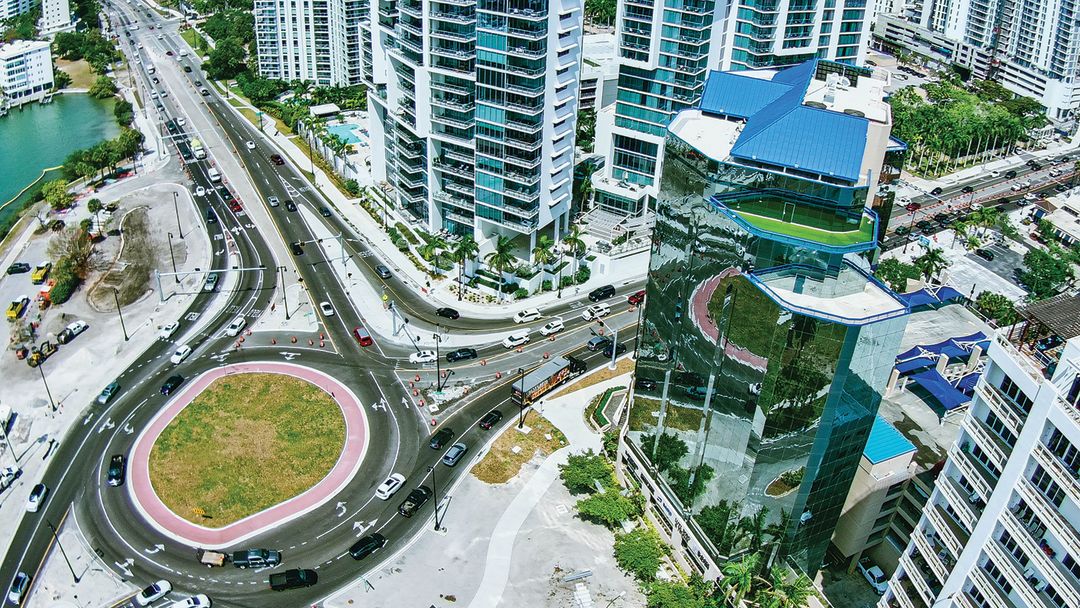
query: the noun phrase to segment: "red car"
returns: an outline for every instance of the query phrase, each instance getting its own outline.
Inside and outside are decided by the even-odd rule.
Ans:
[[[236,201],[233,201],[230,206],[231,210],[234,212],[239,212],[243,209],[240,203]]]
[[[628,296],[627,300],[630,305],[639,305],[644,302],[646,293],[645,290],[640,290]]]
[[[273,164],[278,165],[284,165],[284,160],[281,156],[277,154],[270,155],[270,160]]]
[[[356,327],[354,330],[354,334],[360,346],[365,347],[371,346],[373,344],[373,340],[367,330],[361,327]]]

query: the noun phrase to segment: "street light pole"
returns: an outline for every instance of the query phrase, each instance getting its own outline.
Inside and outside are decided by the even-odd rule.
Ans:
[[[74,583],[77,584],[80,582],[80,577],[75,572],[62,546],[55,527],[50,520],[46,520],[47,524],[52,532],[55,541],[73,577]]]
[[[286,267],[282,265],[283,266],[278,266],[279,274],[281,282],[283,294],[283,302],[285,310],[285,318],[287,322],[290,318],[289,308],[287,300],[287,286],[285,282],[285,277],[284,272]]]
[[[43,369],[44,361],[42,361],[38,366],[39,372],[48,397],[51,408],[54,413],[57,411],[57,407],[53,399],[45,377]]]
[[[441,359],[441,353],[440,348],[441,338],[438,332],[441,326],[437,325],[435,334],[433,332],[433,338],[436,348],[436,366],[437,370],[436,387],[436,393],[442,390]]]
[[[117,311],[119,316],[120,322],[124,336],[125,341],[129,341],[129,336],[126,330],[122,314],[121,307],[118,297],[118,290],[114,286],[113,290],[114,294],[114,299],[117,307]]]
[[[181,282],[177,271],[174,252],[172,242],[172,232],[167,233],[169,241],[169,246],[170,256],[172,264],[173,274],[175,280],[178,285]]]
[[[519,404],[519,418],[518,429],[522,429],[524,421],[525,396],[524,387],[524,368],[519,368],[518,372],[519,374],[521,398]]]
[[[564,265],[565,247],[561,245],[560,250],[559,270],[558,277],[557,298],[561,299],[563,286],[561,280],[563,275]]]
[[[174,199],[174,210],[176,218],[178,229],[179,238],[183,239],[185,238],[181,227],[180,218],[178,210],[178,193],[175,191],[173,191]]]
[[[434,506],[434,529],[437,533],[442,528],[440,527],[438,506],[439,504],[437,490],[436,471],[436,465],[431,465],[427,468],[432,477],[432,483]]]

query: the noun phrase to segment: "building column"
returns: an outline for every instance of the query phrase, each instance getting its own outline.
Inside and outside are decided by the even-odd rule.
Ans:
[[[530,234],[530,241],[528,255],[528,260],[530,265],[535,263],[533,252],[536,246],[537,235],[537,231],[532,231]]]

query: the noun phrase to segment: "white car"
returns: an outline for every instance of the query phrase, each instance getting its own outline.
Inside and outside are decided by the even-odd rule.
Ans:
[[[537,309],[536,308],[523,310],[517,313],[514,318],[515,323],[520,324],[536,320],[541,318],[541,312]]]
[[[334,309],[330,303],[325,301],[319,303],[320,311],[327,317],[336,315]]]
[[[185,126],[186,124],[186,118],[182,117],[180,117],[176,119],[176,124],[179,126]]]
[[[177,348],[177,349],[170,358],[170,362],[175,365],[182,363],[187,358],[191,355],[193,349],[189,346],[185,344]]]
[[[990,172],[990,176],[994,178],[1000,177],[1001,176],[1001,172],[997,170],[994,170]]]
[[[969,205],[969,210],[972,211],[977,211],[982,209],[983,205],[982,204],[977,202],[974,202]]]
[[[211,600],[204,594],[199,594],[186,599],[177,601],[171,604],[168,608],[201,608],[211,606]]]
[[[159,339],[169,339],[176,333],[179,328],[180,324],[177,320],[162,327],[159,333]]]
[[[254,151],[256,149],[256,145],[254,141],[248,141],[246,142],[246,146],[248,150]]]
[[[431,363],[436,361],[438,358],[434,350],[422,350],[422,351],[411,353],[409,356],[409,362],[415,364]]]
[[[872,563],[869,558],[863,557],[858,563],[858,569],[863,575],[879,595],[883,595],[888,587],[888,579],[880,568]]]
[[[45,499],[49,492],[49,488],[45,484],[39,483],[34,486],[27,499],[26,506],[26,511],[30,513],[34,513],[38,512]]]
[[[162,34],[158,34],[157,37],[158,40],[163,40],[164,38],[164,36]]]
[[[166,580],[160,580],[145,588],[141,591],[133,598],[136,605],[143,607],[148,606],[159,599],[163,598],[171,592],[172,588],[171,583]]]
[[[18,572],[12,582],[9,588],[8,598],[8,602],[17,606],[21,605],[29,589],[31,577],[23,572]]]
[[[168,92],[165,90],[161,90],[159,93],[160,97],[163,98],[167,97],[168,96]]]
[[[206,192],[206,189],[202,186],[201,185],[196,187],[195,192],[195,196],[201,197],[205,196]]]
[[[86,322],[81,320],[77,320],[66,327],[67,330],[71,332],[72,336],[73,337],[77,336],[86,331],[90,327]]]
[[[605,304],[594,304],[586,309],[582,314],[582,318],[587,321],[595,320],[601,318],[610,314],[610,307]]]
[[[1025,194],[1023,198],[1026,201],[1031,202],[1037,200],[1038,197],[1033,193],[1029,192],[1030,193]]]
[[[243,317],[237,316],[225,330],[225,335],[232,337],[238,336],[242,331],[246,325],[246,321]]]
[[[375,494],[378,499],[387,500],[393,496],[404,484],[406,479],[402,474],[394,473],[385,480],[377,489]]]
[[[548,336],[555,334],[564,330],[565,328],[561,319],[556,319],[551,321],[541,328],[540,331],[541,335]]]
[[[511,334],[505,338],[502,344],[505,348],[509,349],[518,347],[528,343],[530,339],[529,332],[526,330]]]

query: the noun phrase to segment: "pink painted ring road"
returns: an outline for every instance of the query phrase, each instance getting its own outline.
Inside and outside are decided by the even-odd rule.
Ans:
[[[151,421],[137,439],[129,457],[129,491],[138,510],[156,529],[175,540],[197,547],[215,549],[228,547],[297,518],[326,503],[351,481],[363,460],[368,444],[368,426],[363,406],[350,389],[328,375],[310,368],[290,363],[268,362],[252,362],[222,366],[206,372],[187,383]],[[344,449],[331,471],[317,484],[300,495],[224,527],[213,529],[197,525],[178,516],[161,501],[152,488],[149,472],[149,457],[155,441],[172,420],[200,393],[217,379],[240,373],[275,373],[289,375],[312,383],[334,397],[344,415],[346,432]]]

